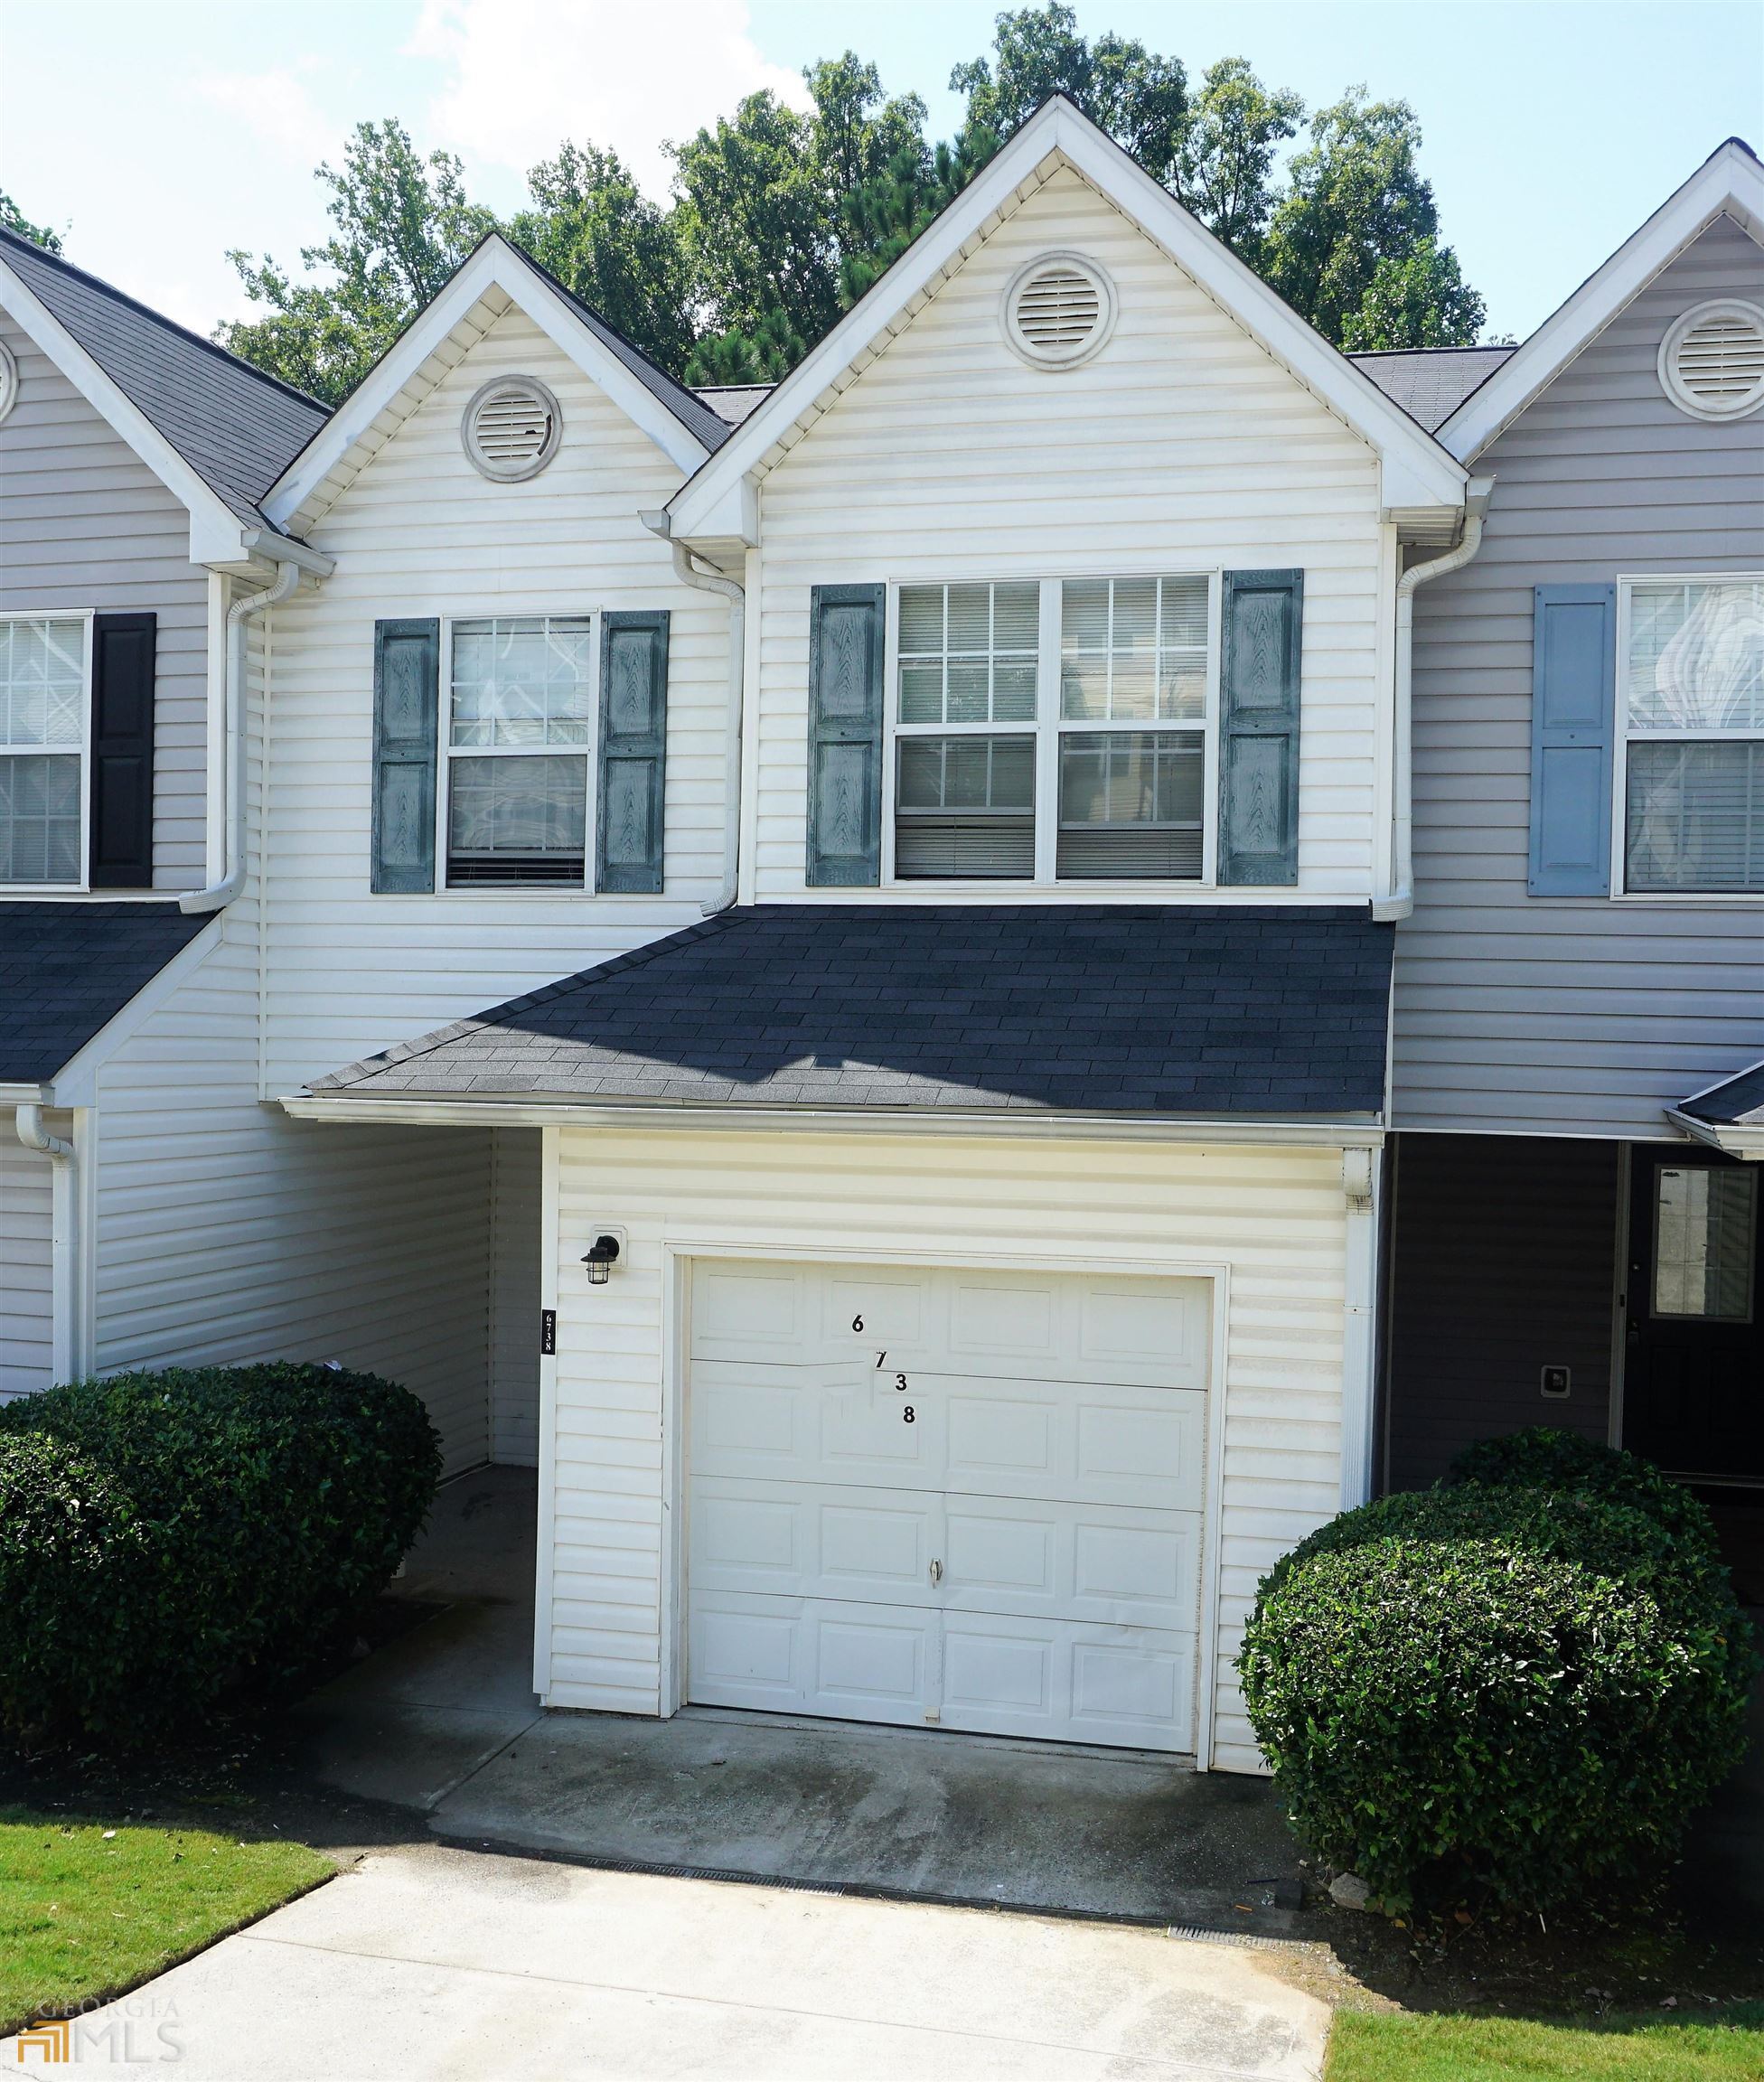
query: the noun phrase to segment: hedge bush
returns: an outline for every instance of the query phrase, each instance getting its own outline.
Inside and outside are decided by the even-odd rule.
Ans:
[[[1464,1483],[1426,1493],[1395,1496],[1340,1516],[1287,1556],[1262,1585],[1238,1665],[1251,1720],[1298,1830],[1330,1864],[1356,1871],[1391,1908],[1490,1902],[1549,1909],[1587,1888],[1649,1875],[1675,1847],[1686,1820],[1743,1752],[1746,1688],[1754,1665],[1744,1620],[1722,1574],[1697,1553],[1685,1567],[1675,1536],[1657,1518],[1598,1495]]]
[[[280,1364],[133,1374],[67,1384],[0,1408],[0,1724],[16,1736],[84,1736],[116,1747],[137,1743],[195,1722],[228,1693],[271,1691],[381,1589],[419,1529],[439,1478],[439,1442],[419,1400],[379,1377],[314,1365]]]
[[[1446,1478],[1448,1485],[1468,1482],[1591,1494],[1641,1511],[1658,1521],[1681,1543],[1697,1547],[1718,1563],[1718,1543],[1712,1520],[1706,1507],[1690,1491],[1637,1456],[1551,1426],[1534,1428],[1478,1442],[1457,1457]]]

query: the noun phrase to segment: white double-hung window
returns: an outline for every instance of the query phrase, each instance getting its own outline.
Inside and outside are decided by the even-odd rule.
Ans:
[[[1637,577],[1620,587],[1619,791],[1625,889],[1632,893],[1764,893],[1764,575],[1738,577]]]
[[[86,855],[84,810],[89,707],[90,622],[89,617],[41,615],[0,618],[0,884],[82,886]]]
[[[895,644],[893,873],[895,880],[986,879],[1056,882],[1204,879],[1208,871],[1208,822],[1216,694],[1216,583],[1208,574],[900,586]]]
[[[457,619],[451,623],[446,703],[446,879],[449,886],[537,882],[582,887],[585,879],[593,681],[592,618],[542,615]]]

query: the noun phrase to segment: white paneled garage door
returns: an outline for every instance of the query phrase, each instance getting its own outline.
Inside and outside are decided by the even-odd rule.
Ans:
[[[1176,1750],[1192,1749],[1210,1291],[1205,1280],[698,1261],[692,1269],[690,1352],[689,1698],[699,1702]]]

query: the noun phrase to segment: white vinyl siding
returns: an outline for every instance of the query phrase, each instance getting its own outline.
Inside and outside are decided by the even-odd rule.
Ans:
[[[498,1129],[493,1137],[491,1241],[491,1457],[498,1465],[538,1466],[539,1372],[540,1330],[540,1135],[537,1130]]]
[[[1376,456],[1161,252],[1074,174],[1061,171],[1010,213],[761,480],[762,549],[749,558],[753,887],[761,897],[804,896],[810,590],[819,584],[958,585],[1123,575],[1299,568],[1305,574],[1299,892],[1365,901],[1371,886],[1381,669],[1380,568],[1385,548]],[[1094,255],[1117,285],[1120,316],[1107,346],[1081,367],[1051,373],[1022,363],[1000,337],[1000,300],[1013,274],[1044,252],[1074,249]],[[1149,895],[1144,882],[1054,886],[1050,864],[1045,887],[1011,884],[1012,899],[1068,901],[1120,886]],[[925,882],[883,891],[880,901],[924,901]],[[986,901],[987,885],[967,880],[952,887]],[[1053,775],[1037,774],[1037,800],[1052,802]]]
[[[52,1385],[52,1168],[47,1157],[25,1149],[15,1138],[13,1110],[0,1108],[0,1402]]]
[[[156,616],[153,886],[165,891],[200,887],[205,878],[209,576],[189,562],[189,513],[27,336],[1,314],[0,337],[17,359],[21,376],[17,404],[0,426],[0,611],[85,616],[92,612],[146,611]]]
[[[1764,944],[1756,899],[1695,896],[1538,900],[1527,896],[1534,587],[1544,583],[1611,583],[1626,574],[1756,573],[1764,501],[1764,441],[1756,420],[1724,427],[1689,418],[1663,394],[1656,368],[1661,340],[1681,314],[1712,296],[1758,294],[1764,270],[1759,242],[1722,217],[1638,295],[1474,463],[1497,480],[1481,549],[1468,567],[1420,588],[1414,607],[1415,914],[1398,928],[1393,1061],[1395,1124],[1413,1129],[1662,1139],[1673,1133],[1662,1110],[1758,1061],[1764,1029]]]
[[[674,1660],[677,1583],[664,1556],[676,1522],[680,1441],[663,1427],[680,1331],[664,1308],[664,1245],[685,1257],[777,1254],[965,1266],[1015,1256],[1062,1270],[1191,1277],[1201,1265],[1223,1267],[1229,1290],[1217,1365],[1224,1382],[1224,1460],[1207,1477],[1224,1513],[1211,1538],[1219,1575],[1215,1762],[1233,1769],[1262,1768],[1229,1668],[1257,1582],[1283,1552],[1339,1508],[1346,1221],[1339,1151],[765,1131],[701,1134],[561,1130],[555,1521],[550,1549],[549,1702],[555,1705],[655,1713]],[[630,1253],[606,1286],[590,1289],[579,1260],[601,1224],[625,1226]]]
[[[638,510],[662,506],[682,474],[520,311],[478,306],[471,326],[436,359],[440,381],[311,527],[311,539],[338,561],[326,584],[275,610],[265,1005],[267,1093],[286,1093],[313,1076],[572,973],[693,922],[722,880],[728,622],[725,603],[678,585],[667,546],[641,527]],[[457,886],[418,900],[372,895],[369,869],[374,622],[380,618],[596,617],[606,608],[671,612],[663,896],[588,896],[582,888]],[[536,375],[558,397],[564,434],[557,455],[539,477],[513,485],[486,481],[461,450],[461,415],[481,384],[502,373]]]

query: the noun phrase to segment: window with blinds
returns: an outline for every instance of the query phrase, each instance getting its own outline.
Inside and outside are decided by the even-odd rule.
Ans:
[[[898,591],[895,734],[895,873],[896,879],[1196,880],[1206,871],[1207,739],[1215,641],[1212,580],[1205,575],[907,586]]]
[[[1039,633],[1039,585],[1032,581],[902,586],[899,596],[895,871],[898,878],[1025,879],[1034,875],[1036,850],[1036,738]]]
[[[450,886],[488,884],[538,883],[584,886],[592,665],[591,618],[536,616],[459,620],[452,624],[447,734],[447,882]]]
[[[81,884],[84,875],[82,807],[89,704],[88,623],[80,617],[23,616],[0,619],[0,882],[27,886]]]
[[[1764,893],[1764,577],[1635,579],[1624,586],[1624,653],[1619,669],[1625,720],[1623,802],[1627,889],[1636,893]]]

